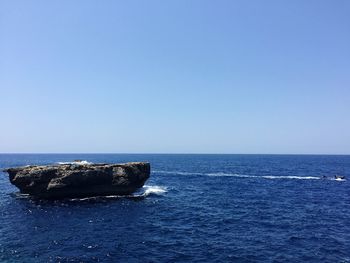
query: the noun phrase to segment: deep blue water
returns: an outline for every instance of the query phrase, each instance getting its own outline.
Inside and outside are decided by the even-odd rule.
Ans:
[[[152,166],[151,178],[146,184],[147,197],[141,200],[122,198],[107,198],[55,201],[34,201],[16,194],[17,189],[10,184],[5,173],[0,173],[0,262],[350,262],[350,156],[232,155],[78,155],[0,155],[0,168],[32,164],[46,164],[77,159],[100,162],[150,161]],[[336,173],[349,177],[347,181],[330,180]],[[329,179],[319,179],[326,175]]]

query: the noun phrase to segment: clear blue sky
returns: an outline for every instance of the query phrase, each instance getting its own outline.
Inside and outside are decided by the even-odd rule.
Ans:
[[[110,152],[133,153],[291,153],[350,154],[350,1],[344,0],[249,1],[159,0],[91,1],[87,0],[33,1],[0,0],[0,107],[1,113],[0,152]]]

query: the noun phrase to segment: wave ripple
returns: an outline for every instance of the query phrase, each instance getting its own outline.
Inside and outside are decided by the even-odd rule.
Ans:
[[[162,174],[166,174],[187,175],[197,175],[201,176],[220,177],[228,177],[247,178],[268,179],[285,179],[292,180],[290,179],[305,180],[314,180],[325,179],[336,180],[333,178],[326,178],[314,176],[294,176],[290,175],[286,176],[280,175],[248,175],[246,174],[228,173],[219,172],[211,173],[187,172],[179,171],[171,171],[155,170],[154,173]],[[345,181],[344,179],[340,180],[338,178],[338,181]]]

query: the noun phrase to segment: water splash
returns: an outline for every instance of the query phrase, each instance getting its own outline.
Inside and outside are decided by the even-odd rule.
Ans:
[[[163,186],[152,186],[146,185],[144,186],[143,187],[143,191],[144,191],[142,195],[146,197],[146,196],[155,195],[163,195],[167,192],[167,188]]]

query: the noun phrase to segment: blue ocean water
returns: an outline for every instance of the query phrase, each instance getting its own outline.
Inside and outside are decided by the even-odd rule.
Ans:
[[[0,159],[0,168],[34,164],[44,164],[81,159],[93,162],[107,162],[150,161],[152,166],[151,178],[142,190],[146,197],[142,199],[121,198],[117,197],[78,199],[55,201],[36,201],[17,195],[17,189],[8,182],[7,174],[0,172],[0,262],[350,262],[350,156],[270,155],[123,155],[117,154],[61,155],[1,154]],[[349,180],[337,181],[332,178],[336,174],[345,175]]]

